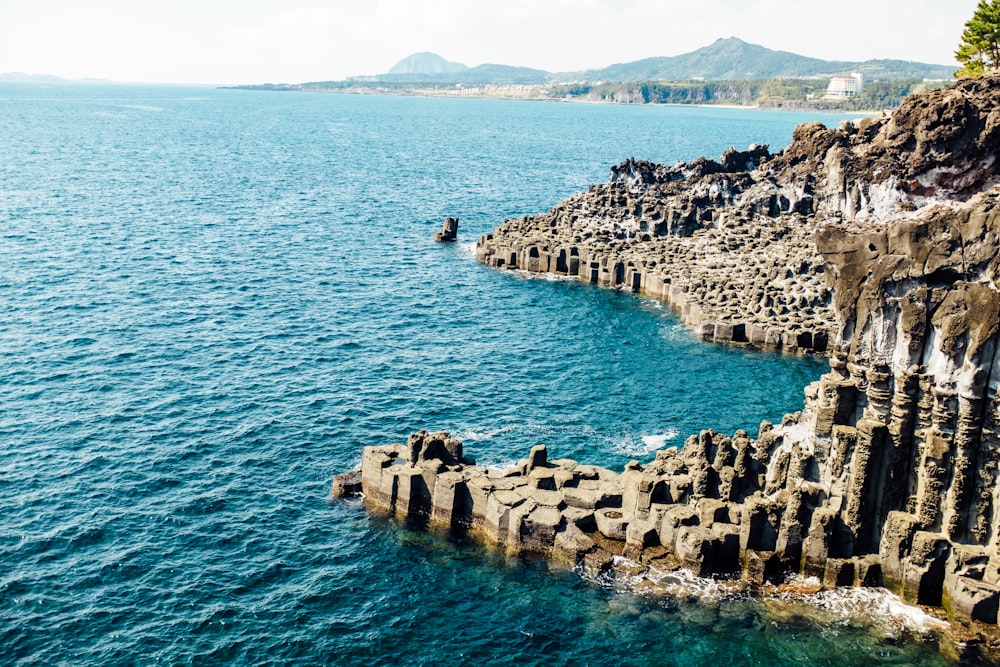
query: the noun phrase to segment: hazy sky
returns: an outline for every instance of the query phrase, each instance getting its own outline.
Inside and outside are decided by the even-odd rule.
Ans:
[[[123,81],[209,83],[302,82],[385,72],[397,61],[416,51],[429,51],[471,66],[492,62],[558,71],[583,70],[652,56],[679,55],[731,35],[770,48],[826,59],[853,60],[892,58],[953,65],[953,54],[965,21],[973,15],[977,0],[841,0],[816,4],[807,0],[423,0],[182,0],[167,2],[128,0],[0,0],[0,72],[46,73],[71,78],[105,78]]]

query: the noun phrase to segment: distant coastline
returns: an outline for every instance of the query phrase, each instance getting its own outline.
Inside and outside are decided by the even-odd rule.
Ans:
[[[492,99],[603,104],[624,104],[831,112],[840,113],[876,114],[882,111],[897,108],[908,95],[927,91],[943,86],[946,82],[914,80],[886,82],[874,93],[843,100],[825,100],[814,96],[820,82],[813,80],[766,80],[706,82],[697,84],[690,82],[642,82],[615,84],[601,84],[596,93],[589,87],[585,92],[567,93],[565,84],[493,84],[485,86],[458,86],[397,84],[363,85],[350,81],[301,84],[261,84],[224,86],[220,89],[272,92],[295,92],[393,96],[436,97],[456,99]],[[643,89],[658,89],[689,91],[697,88],[702,94],[658,97],[642,93]],[[775,85],[785,88],[792,87],[795,92],[784,95],[758,92],[772,90]],[[743,94],[720,94],[719,90],[735,90]]]
[[[895,109],[909,95],[938,88],[953,80],[954,67],[899,60],[828,61],[770,49],[731,36],[689,53],[616,64],[601,69],[562,73],[498,64],[484,64],[472,68],[429,52],[416,53],[402,60],[386,73],[334,81],[316,81],[296,84],[276,83],[229,86],[248,90],[432,96],[501,99],[579,101],[625,104],[668,104],[845,112]]]

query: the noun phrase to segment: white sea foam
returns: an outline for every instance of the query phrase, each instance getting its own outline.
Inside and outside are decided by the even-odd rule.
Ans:
[[[766,589],[759,594],[751,595],[743,582],[702,578],[685,569],[666,572],[643,566],[623,557],[615,556],[612,571],[595,575],[579,570],[581,574],[609,588],[682,602],[717,606],[723,603],[737,601],[756,601],[762,614],[772,622],[782,623],[805,619],[827,627],[832,631],[860,623],[888,636],[897,636],[904,633],[927,634],[939,633],[947,629],[948,623],[904,602],[896,595],[882,588],[841,588],[813,593],[803,592],[819,588],[820,582],[816,578],[792,580],[787,586]]]
[[[550,273],[545,273],[540,276],[547,281],[552,282],[568,282],[577,280],[577,278],[573,276],[556,274]]]
[[[664,571],[646,567],[622,556],[613,556],[613,569],[591,576],[586,572],[580,571],[583,576],[593,579],[605,587],[642,594],[704,604],[717,604],[725,599],[742,595],[745,586],[741,582],[720,580],[699,577],[689,570],[683,569]]]
[[[462,253],[471,257],[475,256],[477,241],[468,241],[466,242],[461,242],[457,245]]]
[[[889,626],[882,629],[895,630],[905,630],[918,633],[939,632],[947,628],[949,624],[945,621],[928,614],[918,607],[907,605],[896,595],[882,588],[840,588],[811,595],[800,595],[801,600],[816,607],[833,612],[840,618],[864,618]]]
[[[555,274],[546,272],[544,273],[534,272],[521,269],[513,269],[508,272],[519,278],[530,280],[536,280],[552,282],[570,282],[578,280],[575,276]]]
[[[642,436],[642,441],[647,447],[647,451],[654,451],[665,447],[668,441],[676,439],[679,434],[678,429],[670,428],[664,431],[664,433],[657,435],[650,435]]]
[[[488,471],[505,471],[517,466],[519,461],[518,459],[498,457],[490,457],[485,459],[476,459],[476,465]]]
[[[123,108],[145,111],[160,112],[164,111],[164,108],[159,106],[140,104],[126,104],[124,105],[119,105]]]
[[[510,432],[513,427],[502,427],[500,428],[493,428],[478,430],[471,428],[467,428],[455,434],[455,437],[464,442],[477,442],[492,439],[506,432]]]
[[[541,273],[518,270],[518,273],[523,274],[525,278],[532,279],[541,280],[549,282],[564,282],[577,281],[576,277],[567,275],[563,275],[545,272]]]
[[[604,433],[591,426],[571,424],[561,425],[527,423],[485,428],[479,427],[467,427],[453,434],[466,444],[499,441],[518,447],[518,453],[526,456],[527,450],[521,452],[520,448],[542,443],[550,445],[550,454],[556,458],[565,455],[564,445],[572,441],[585,443],[593,448],[611,452],[620,456],[631,458],[646,458],[656,451],[668,446],[680,435],[676,428],[668,427],[658,433],[643,435],[625,431]],[[491,455],[477,448],[472,454],[482,463],[482,457]],[[551,445],[559,443],[563,444],[554,451]]]
[[[584,425],[559,425],[527,423],[481,429],[467,428],[456,433],[456,437],[464,441],[477,441],[490,440],[502,436],[513,438],[522,438],[526,437],[542,442],[551,437],[571,435],[588,438],[597,438],[598,434],[594,428]]]
[[[669,321],[660,326],[660,334],[663,339],[669,341],[680,341],[687,342],[692,340],[692,334],[690,329],[680,322]]]
[[[497,439],[507,441],[522,442],[526,441],[532,445],[542,443],[553,438],[564,439],[567,434],[585,438],[595,438],[595,431],[591,427],[567,425],[560,426],[527,423],[488,428],[466,428],[455,433],[455,437],[467,444],[472,443],[485,443]],[[485,451],[477,447],[474,451],[466,449],[466,453],[472,455],[480,466],[492,470],[504,470],[515,466],[520,458],[527,456],[528,450],[519,451],[520,457],[512,457],[510,453]]]
[[[661,433],[657,434],[636,436],[628,433],[620,434],[612,439],[613,448],[616,452],[628,457],[644,457],[666,446],[669,441],[678,437],[679,433],[675,428],[667,428]]]

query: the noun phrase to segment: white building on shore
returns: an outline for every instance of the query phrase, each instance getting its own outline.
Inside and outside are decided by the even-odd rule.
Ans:
[[[848,76],[836,76],[832,78],[823,99],[832,100],[841,100],[851,98],[861,91],[863,84],[863,75],[858,72],[853,72]]]

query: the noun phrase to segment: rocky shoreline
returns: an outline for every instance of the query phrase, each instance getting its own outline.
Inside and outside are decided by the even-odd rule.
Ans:
[[[405,518],[465,531],[512,553],[537,552],[600,570],[612,567],[616,555],[663,569],[686,567],[701,576],[736,577],[756,586],[794,572],[818,577],[824,586],[884,586],[912,603],[940,607],[951,619],[996,625],[1000,608],[1000,333],[1000,163],[1000,79],[988,77],[909,98],[894,114],[828,129],[817,123],[797,127],[792,144],[774,156],[763,146],[669,167],[631,160],[613,169],[611,179],[539,216],[506,221],[478,244],[476,257],[491,266],[574,276],[588,282],[666,298],[703,339],[790,351],[818,351],[830,355],[830,372],[805,389],[805,407],[774,425],[764,422],[755,437],[743,431],[727,436],[708,430],[619,473],[566,460],[549,461],[543,446],[511,470],[486,470],[463,458],[462,444],[445,434],[414,433],[407,444],[365,448],[361,469],[335,479],[334,495],[363,493],[367,505]]]
[[[728,150],[719,162],[703,159],[670,167],[632,160],[612,168],[611,180],[563,202],[547,214],[506,221],[477,244],[476,259],[496,268],[570,276],[601,286],[629,290],[667,301],[702,339],[728,343],[742,343],[762,348],[790,351],[825,351],[832,333],[833,313],[822,260],[812,240],[813,230],[801,222],[802,211],[811,211],[811,199],[789,198],[766,179],[758,183],[751,170],[771,157],[767,147],[752,147],[747,151]]]

